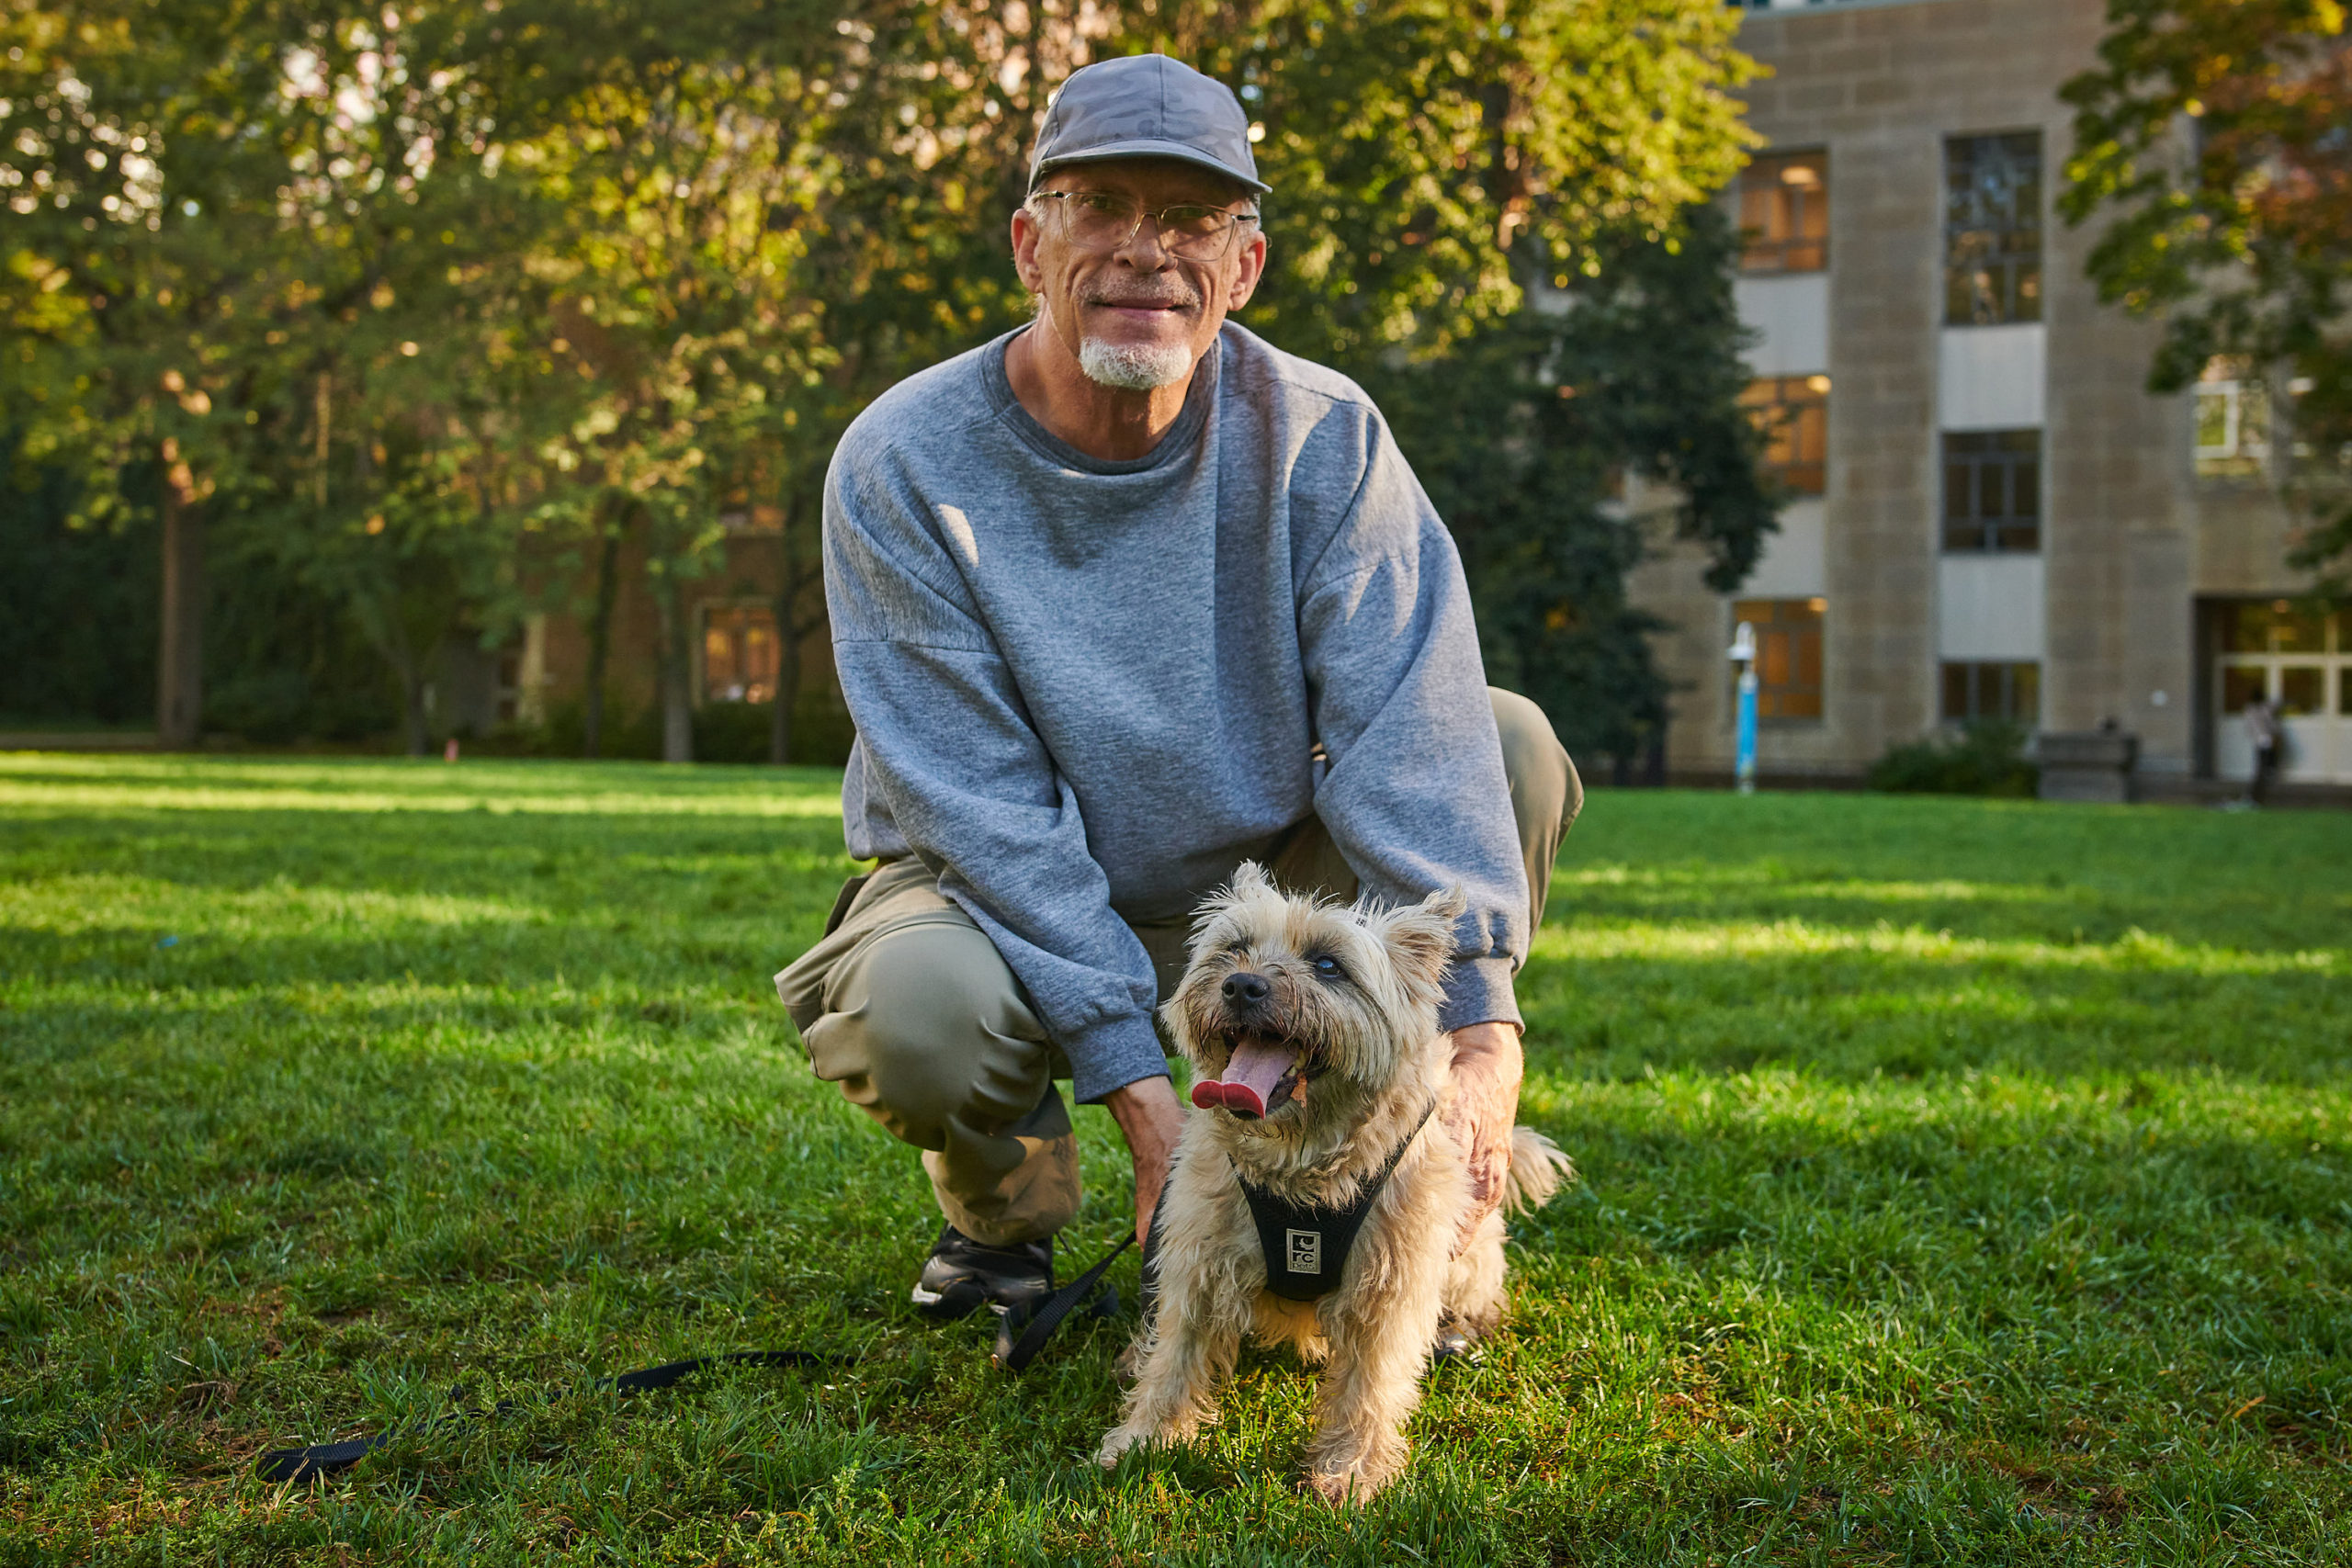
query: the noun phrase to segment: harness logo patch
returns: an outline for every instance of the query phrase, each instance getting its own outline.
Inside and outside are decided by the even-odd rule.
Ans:
[[[1316,1275],[1321,1273],[1320,1258],[1320,1231],[1288,1229],[1286,1233],[1286,1270],[1292,1274]]]

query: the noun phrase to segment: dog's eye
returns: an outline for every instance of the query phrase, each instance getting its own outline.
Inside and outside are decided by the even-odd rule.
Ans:
[[[1311,964],[1318,977],[1327,980],[1338,980],[1346,978],[1345,972],[1338,960],[1329,954],[1319,954],[1312,958]]]

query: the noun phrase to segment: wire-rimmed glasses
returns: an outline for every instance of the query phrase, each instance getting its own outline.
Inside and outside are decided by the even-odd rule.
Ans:
[[[1106,192],[1079,191],[1038,191],[1034,197],[1062,202],[1067,237],[1079,248],[1095,252],[1114,252],[1132,243],[1147,217],[1153,221],[1159,248],[1170,254],[1191,262],[1215,262],[1222,257],[1241,224],[1257,221],[1256,215],[1204,203],[1178,203],[1149,210],[1132,198]]]

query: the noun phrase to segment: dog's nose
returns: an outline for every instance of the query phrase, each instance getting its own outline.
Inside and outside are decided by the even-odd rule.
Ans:
[[[1252,972],[1242,971],[1227,976],[1221,987],[1221,994],[1229,1004],[1254,1005],[1262,1003],[1271,996],[1271,985],[1263,976]]]

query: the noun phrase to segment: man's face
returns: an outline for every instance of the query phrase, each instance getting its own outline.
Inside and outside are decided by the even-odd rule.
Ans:
[[[1017,268],[1025,286],[1039,298],[1041,321],[1091,378],[1105,384],[1136,389],[1181,381],[1214,341],[1227,313],[1248,301],[1263,270],[1266,243],[1256,222],[1240,223],[1216,260],[1192,261],[1171,254],[1160,243],[1156,222],[1145,221],[1126,243],[1106,252],[1074,243],[1069,202],[1035,197],[1012,217],[1012,237]],[[1178,203],[1197,203],[1246,213],[1246,191],[1215,173],[1173,159],[1135,159],[1076,165],[1048,175],[1040,192],[1101,193],[1136,203],[1149,213]]]

